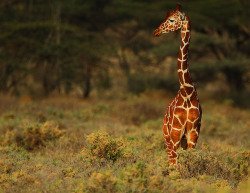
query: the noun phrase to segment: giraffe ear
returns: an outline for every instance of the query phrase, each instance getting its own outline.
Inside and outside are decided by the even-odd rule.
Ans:
[[[177,4],[175,9],[174,12],[179,11],[181,6],[180,4]]]
[[[181,13],[183,14],[180,14],[180,20],[183,21],[185,20],[185,13]]]

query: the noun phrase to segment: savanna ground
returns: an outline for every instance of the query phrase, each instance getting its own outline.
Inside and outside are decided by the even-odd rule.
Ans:
[[[11,97],[1,96],[0,110],[1,114],[0,119],[0,192],[7,192],[247,192],[250,188],[250,183],[248,179],[250,147],[249,134],[250,123],[249,119],[250,111],[233,107],[229,100],[220,103],[209,100],[201,100],[203,114],[201,132],[196,149],[187,151],[179,150],[181,168],[178,172],[169,166],[162,136],[162,121],[166,107],[171,98],[168,93],[156,91],[143,93],[139,96],[131,95],[117,98],[111,97],[100,100],[95,98],[83,100],[72,98],[52,98],[44,100],[33,101],[28,98],[16,99]]]

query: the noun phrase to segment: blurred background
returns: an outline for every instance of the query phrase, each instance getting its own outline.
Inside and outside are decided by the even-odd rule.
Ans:
[[[201,1],[191,0],[186,1],[160,0],[35,0],[1,0],[0,5],[0,93],[19,97],[28,96],[35,99],[52,96],[73,96],[85,98],[95,96],[101,97],[106,96],[120,96],[130,93],[139,94],[148,90],[162,90],[168,93],[176,93],[179,87],[176,62],[181,41],[179,31],[156,38],[152,37],[153,32],[163,21],[168,10],[173,11],[177,3],[183,4],[181,10],[190,18],[192,26],[191,41],[189,55],[190,70],[200,97],[226,101],[241,107],[249,107],[250,89],[250,25],[249,0],[205,0]]]

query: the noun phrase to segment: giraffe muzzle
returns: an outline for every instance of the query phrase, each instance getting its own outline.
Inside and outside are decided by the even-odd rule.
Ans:
[[[155,30],[153,36],[156,37],[161,35],[162,34],[162,30],[160,30],[159,28]]]

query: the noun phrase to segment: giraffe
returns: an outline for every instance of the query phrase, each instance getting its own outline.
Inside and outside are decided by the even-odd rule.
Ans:
[[[180,4],[178,4],[173,12],[168,11],[165,19],[161,25],[155,30],[153,36],[159,36],[162,34],[167,33],[172,31],[181,30],[181,36],[182,40],[179,51],[177,63],[178,65],[178,73],[180,88],[174,100],[169,103],[166,113],[164,117],[163,128],[163,135],[170,165],[177,167],[178,165],[178,156],[176,152],[180,145],[185,149],[190,148],[194,148],[198,140],[201,123],[202,110],[200,105],[195,86],[193,82],[189,71],[188,62],[188,51],[190,39],[190,33],[191,29],[190,22],[189,18],[185,14],[180,12]]]

